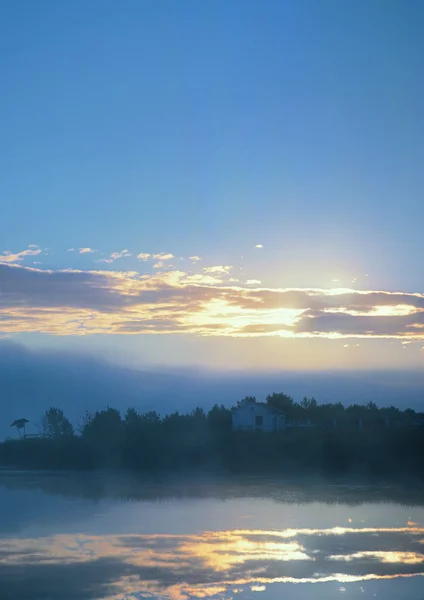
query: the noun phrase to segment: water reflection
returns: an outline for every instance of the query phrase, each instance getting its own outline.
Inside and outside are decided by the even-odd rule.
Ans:
[[[372,598],[422,600],[424,565],[424,514],[422,489],[344,486],[310,482],[287,483],[264,481],[204,481],[144,482],[98,475],[65,474],[8,472],[0,475],[0,600],[134,600],[142,598],[159,598],[163,600],[187,600],[192,599],[257,600],[328,600],[332,598]]]
[[[407,505],[423,505],[424,491],[421,482],[417,486],[411,485],[370,485],[330,483],[319,478],[302,478],[288,482],[284,480],[256,477],[230,477],[184,478],[179,475],[173,478],[138,478],[125,475],[105,475],[100,472],[92,473],[40,472],[0,470],[0,485],[12,489],[36,489],[44,492],[74,499],[81,498],[92,500],[100,500],[106,497],[128,501],[157,500],[172,498],[214,498],[227,499],[244,497],[255,498],[265,498],[284,503],[305,503],[318,501],[333,504],[357,505],[365,502],[384,503],[390,501]]]
[[[418,527],[354,529],[337,527],[329,529],[288,529],[279,531],[243,530],[204,532],[198,535],[59,535],[35,538],[7,538],[0,541],[0,575],[2,598],[22,599],[27,598],[99,598],[116,599],[120,598],[163,597],[181,600],[189,598],[232,597],[238,593],[265,592],[275,585],[299,583],[310,584],[336,582],[340,584],[422,576],[424,572],[424,528]]]

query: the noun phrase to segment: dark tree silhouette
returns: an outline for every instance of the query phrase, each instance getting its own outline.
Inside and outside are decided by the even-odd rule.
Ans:
[[[42,424],[43,436],[55,439],[62,437],[69,437],[74,435],[74,429],[71,423],[64,415],[63,410],[51,406],[44,414],[42,418]]]
[[[252,396],[246,396],[241,400],[237,402],[237,408],[241,408],[248,405],[256,402],[256,397]]]
[[[232,411],[255,402],[255,397],[245,397],[232,409],[216,404],[207,413],[199,406],[185,415],[177,411],[163,416],[154,411],[140,413],[134,408],[128,408],[123,419],[117,410],[109,407],[94,413],[86,413],[79,435],[73,435],[72,426],[61,410],[53,407],[47,410],[43,418],[45,437],[37,439],[30,436],[0,443],[0,464],[29,468],[117,469],[122,468],[153,475],[176,470],[198,470],[202,473],[217,469],[226,473],[281,473],[286,475],[315,474],[339,477],[352,473],[372,478],[396,479],[414,476],[424,480],[424,414],[410,409],[402,411],[395,407],[380,408],[374,403],[344,407],[341,403],[320,404],[313,398],[305,398],[298,403],[285,393],[273,393],[266,398],[266,405],[284,412],[291,426],[284,431],[269,432],[232,430]],[[20,430],[27,420],[19,419],[12,424]],[[313,427],[298,427],[306,422]]]
[[[274,393],[267,396],[266,401],[267,405],[274,409],[284,412],[289,419],[295,417],[295,404],[293,398],[283,393]]]
[[[82,434],[84,436],[95,440],[102,444],[114,444],[122,438],[124,427],[119,411],[113,408],[108,407],[107,409],[101,411],[97,411],[84,426]]]

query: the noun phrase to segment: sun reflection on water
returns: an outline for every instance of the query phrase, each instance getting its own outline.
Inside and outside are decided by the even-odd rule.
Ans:
[[[424,575],[424,554],[420,551],[423,547],[424,529],[414,525],[409,527],[391,528],[351,528],[311,529],[206,531],[195,535],[59,535],[37,538],[5,538],[0,541],[0,579],[7,585],[8,577],[17,567],[36,580],[38,572],[51,577],[62,571],[93,578],[104,587],[104,594],[86,598],[137,598],[154,595],[175,600],[183,600],[191,598],[230,597],[247,589],[251,592],[265,592],[270,585],[281,583],[310,583],[337,582],[341,584],[372,580],[416,577]]]

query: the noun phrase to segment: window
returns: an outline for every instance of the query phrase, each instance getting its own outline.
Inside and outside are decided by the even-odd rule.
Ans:
[[[258,426],[262,426],[263,424],[263,416],[256,416],[255,419],[255,425]]]

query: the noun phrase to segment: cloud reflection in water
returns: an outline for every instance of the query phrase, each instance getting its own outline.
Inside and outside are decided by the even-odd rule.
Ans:
[[[339,527],[330,529],[288,529],[279,531],[237,530],[217,532],[207,532],[197,535],[59,535],[37,538],[7,538],[0,541],[0,578],[3,598],[16,600],[50,598],[74,599],[78,598],[95,599],[139,598],[149,596],[181,600],[190,598],[231,597],[240,591],[263,592],[272,584],[285,583],[351,582],[419,576],[424,574],[424,528],[417,527],[356,529]]]

